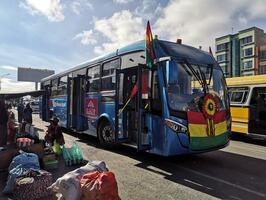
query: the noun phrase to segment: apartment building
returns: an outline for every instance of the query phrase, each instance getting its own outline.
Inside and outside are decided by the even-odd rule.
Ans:
[[[215,39],[216,49],[216,58],[218,62],[222,68],[224,73],[226,77],[230,77],[245,76],[260,74],[263,72],[264,68],[259,66],[265,66],[260,58],[260,54],[264,54],[259,52],[263,52],[266,44],[266,34],[263,30],[256,27],[252,27],[238,32],[237,34],[231,34],[220,37]]]

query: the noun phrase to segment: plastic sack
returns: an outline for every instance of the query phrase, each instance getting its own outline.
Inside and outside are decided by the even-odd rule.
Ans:
[[[22,175],[29,169],[35,169],[39,170],[40,169],[39,160],[37,155],[32,153],[23,153],[19,155],[15,157],[14,157],[9,167],[9,173],[7,182],[5,187],[3,191],[5,193],[12,193],[14,188],[14,185],[16,178]]]
[[[74,143],[71,148],[66,148],[64,145],[62,150],[63,154],[63,157],[66,165],[69,166],[82,163],[83,161],[83,156],[80,148],[78,144]]]
[[[72,171],[57,179],[55,183],[52,184],[49,188],[53,190],[54,192],[62,194],[62,196],[64,200],[79,200],[81,195],[81,193],[80,178],[85,174],[89,172],[98,171],[102,172],[107,171],[107,168],[105,162],[101,161],[91,161],[93,162],[89,162],[84,166]]]
[[[60,155],[62,152],[62,150],[59,144],[55,141],[54,140],[54,145],[52,147],[54,153],[58,155]]]
[[[115,177],[115,175],[111,172],[101,172],[95,171],[97,172],[93,172],[85,174],[80,180],[82,193],[81,198],[81,200],[95,200],[93,199],[102,200],[120,200],[118,193],[118,189],[117,184]]]

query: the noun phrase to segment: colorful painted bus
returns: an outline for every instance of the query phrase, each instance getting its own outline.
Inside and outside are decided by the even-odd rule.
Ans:
[[[246,135],[253,135],[266,136],[266,79],[266,75],[254,75],[256,76],[237,77],[231,78],[227,78],[226,80],[229,90],[230,106],[232,118],[232,132],[239,133]]]
[[[183,44],[155,39],[154,49],[156,56],[153,67],[148,67],[146,63],[146,48],[145,41],[140,41],[117,50],[110,54],[83,63],[63,72],[46,78],[41,81],[41,88],[46,91],[42,98],[42,119],[47,121],[51,116],[58,116],[61,125],[67,129],[71,129],[77,132],[98,137],[100,143],[106,147],[113,147],[120,143],[135,147],[139,151],[143,150],[152,153],[167,156],[194,153],[200,153],[219,149],[224,147],[229,143],[230,125],[231,121],[230,116],[229,102],[226,83],[221,69],[211,54]]]

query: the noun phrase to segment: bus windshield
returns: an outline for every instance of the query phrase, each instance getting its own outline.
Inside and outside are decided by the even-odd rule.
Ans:
[[[212,66],[190,64],[186,63],[179,63],[175,61],[170,61],[165,72],[167,83],[167,90],[169,107],[173,110],[178,111],[188,111],[188,109],[199,110],[198,101],[200,101],[200,97],[204,96],[206,92],[212,92],[216,94],[220,99],[222,101],[221,105],[223,109],[228,108],[227,101],[227,93],[224,79],[223,74],[221,70]]]

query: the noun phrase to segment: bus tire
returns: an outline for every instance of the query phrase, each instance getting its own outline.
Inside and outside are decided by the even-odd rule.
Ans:
[[[100,122],[98,130],[98,137],[101,144],[102,145],[106,148],[114,148],[118,146],[115,142],[115,132],[112,127],[110,123],[106,120],[104,120]]]

